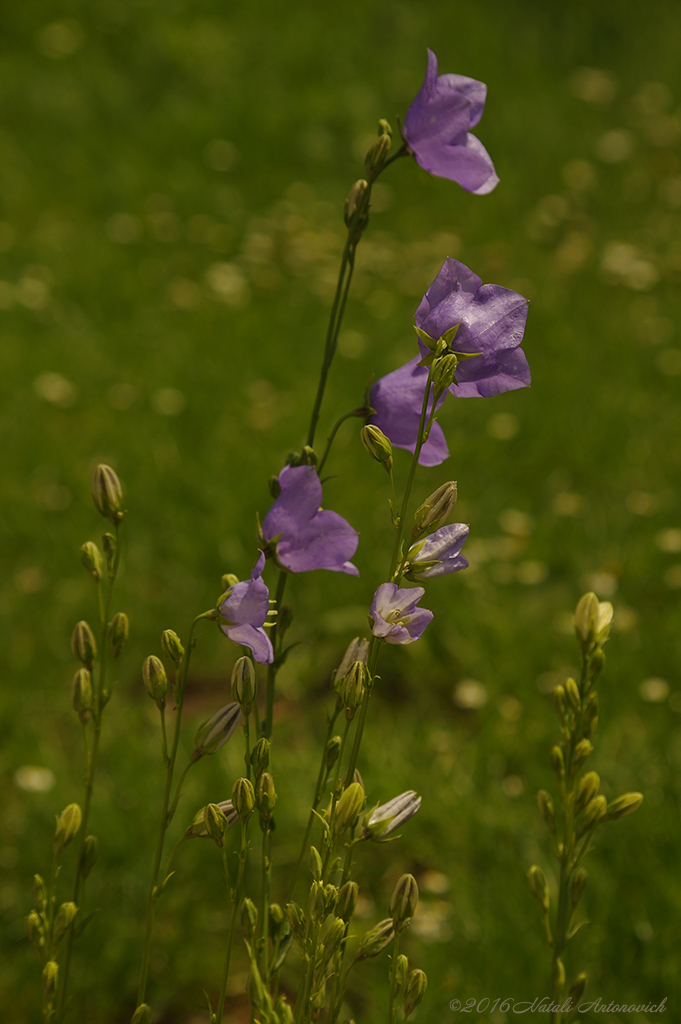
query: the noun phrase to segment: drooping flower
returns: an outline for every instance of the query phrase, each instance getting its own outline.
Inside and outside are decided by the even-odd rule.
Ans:
[[[375,593],[370,612],[373,634],[387,643],[392,644],[406,645],[420,638],[433,616],[431,611],[416,606],[425,593],[424,588],[420,587],[399,589],[393,582],[380,585]]]
[[[454,180],[467,191],[480,195],[491,192],[499,182],[492,161],[484,147],[469,130],[479,122],[483,113],[487,91],[484,83],[456,74],[438,75],[438,59],[429,48],[427,70],[422,86],[407,112],[404,121],[404,136],[418,164],[427,171],[437,176]]]
[[[274,546],[277,562],[294,573],[323,569],[358,575],[358,569],[349,561],[358,547],[358,534],[345,519],[333,511],[321,509],[322,486],[315,469],[311,466],[286,467],[281,472],[278,479],[281,492],[263,519],[262,534],[265,541]]]
[[[456,380],[447,390],[456,397],[487,397],[529,386],[531,381],[529,366],[521,347],[527,315],[527,300],[518,293],[494,284],[483,285],[480,278],[459,261],[448,257],[418,306],[415,317],[421,355],[379,380],[371,390],[370,403],[376,411],[371,419],[388,437],[394,445],[414,452],[416,445],[423,398],[429,370],[420,364],[422,356],[432,356],[437,341],[456,328],[448,349],[461,359],[456,368]],[[418,459],[424,465],[435,465],[447,458],[449,451],[441,428],[435,423]],[[432,348],[424,342],[424,338],[432,340]],[[437,403],[444,401],[445,393]]]
[[[271,664],[273,660],[273,649],[269,638],[263,628],[269,609],[269,591],[261,577],[265,562],[265,556],[261,552],[248,581],[239,582],[230,587],[219,601],[219,612],[225,621],[220,624],[221,629],[234,643],[249,647],[255,660],[264,664]]]
[[[386,838],[417,813],[421,805],[422,798],[413,791],[406,791],[385,804],[376,808],[365,818],[362,838],[378,840]]]
[[[468,567],[468,560],[460,553],[463,545],[469,534],[469,526],[458,523],[443,526],[425,539],[413,545],[407,554],[409,569],[406,574],[409,579],[424,579],[449,574]]]

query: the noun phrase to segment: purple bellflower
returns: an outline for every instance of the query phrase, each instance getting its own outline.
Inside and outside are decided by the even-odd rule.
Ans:
[[[454,180],[466,190],[479,196],[493,191],[499,180],[490,157],[480,141],[468,131],[481,120],[486,100],[486,87],[484,83],[456,74],[438,75],[438,61],[436,55],[429,49],[426,75],[421,88],[408,110],[404,120],[404,137],[418,164],[427,171],[437,176]]]
[[[280,494],[263,519],[262,534],[265,542],[275,548],[276,559],[280,565],[294,573],[324,569],[359,575],[358,569],[349,561],[358,547],[358,533],[336,512],[321,509],[322,486],[315,469],[311,466],[285,467],[279,474]]]
[[[487,397],[529,386],[531,378],[528,362],[521,347],[527,315],[527,300],[518,293],[494,284],[483,285],[480,278],[459,261],[448,257],[424,296],[415,313],[415,325],[422,338],[425,334],[434,344],[455,327],[457,329],[448,350],[462,357],[456,369],[456,381],[447,390],[456,397]],[[370,420],[385,433],[394,445],[414,452],[416,445],[423,397],[428,375],[428,367],[419,365],[422,357],[416,356],[410,362],[377,381],[371,391],[370,402],[376,413]],[[449,454],[444,434],[436,422],[421,452],[419,463],[429,466],[440,464]],[[420,337],[419,344],[422,356],[432,355],[432,351]]]
[[[376,590],[370,612],[371,627],[373,634],[386,643],[404,645],[411,643],[420,638],[433,616],[431,611],[417,607],[418,602],[425,593],[424,588],[420,587],[400,589],[393,583],[384,583]]]
[[[264,664],[271,664],[274,656],[271,642],[263,627],[269,610],[269,591],[261,577],[265,562],[265,554],[261,553],[254,567],[249,580],[236,583],[220,598],[219,611],[225,621],[220,624],[220,628],[234,643],[248,647],[251,651],[255,660]]]
[[[468,567],[468,561],[461,553],[461,549],[469,533],[469,526],[458,523],[445,525],[423,540],[419,541],[411,547],[407,554],[409,569],[406,574],[409,579],[424,579],[449,574]]]

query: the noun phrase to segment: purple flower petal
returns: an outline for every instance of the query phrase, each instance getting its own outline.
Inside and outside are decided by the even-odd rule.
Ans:
[[[269,590],[260,577],[265,561],[264,556],[261,552],[249,579],[235,584],[224,594],[219,606],[220,613],[228,622],[219,624],[221,629],[229,639],[236,643],[250,648],[256,661],[266,664],[271,664],[273,660],[273,651],[271,643],[262,627],[269,612]]]
[[[370,403],[377,413],[370,420],[384,432],[394,446],[403,448],[413,453],[415,449],[428,370],[418,366],[421,357],[417,356],[404,366],[380,379],[371,390]],[[420,464],[428,466],[438,465],[450,455],[441,427],[434,423],[428,440],[422,448],[419,459]],[[443,397],[437,405],[442,405]]]
[[[469,526],[458,523],[444,526],[437,530],[424,541],[413,546],[407,556],[411,564],[410,577],[430,578],[453,573],[469,566],[468,560],[460,553],[463,545],[469,534]],[[436,561],[436,565],[420,569],[419,564]]]
[[[421,587],[400,589],[395,584],[385,583],[377,588],[369,615],[373,621],[372,633],[389,644],[406,645],[419,638],[433,617],[433,612],[416,607],[425,590]]]
[[[250,648],[255,660],[262,664],[272,664],[274,655],[271,642],[264,629],[247,623],[241,626],[227,627],[222,624],[221,629],[235,643]]]

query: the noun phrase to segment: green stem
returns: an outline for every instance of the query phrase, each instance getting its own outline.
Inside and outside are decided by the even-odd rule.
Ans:
[[[250,781],[251,777],[250,744],[250,717],[251,711],[244,715],[244,724],[243,728],[245,743],[245,752],[244,757],[246,772],[246,777]],[[258,712],[256,704],[255,718],[257,723]]]
[[[321,476],[322,471],[326,462],[337,433],[341,425],[348,419],[353,418],[363,417],[367,415],[369,410],[365,407],[359,407],[339,418],[334,425],[327,441],[325,450],[321,460],[316,467],[318,476]]]
[[[270,740],[272,735],[275,686],[276,676],[278,668],[277,663],[278,649],[280,645],[276,620],[270,628],[270,639],[274,653],[274,658],[272,664],[268,666],[267,677],[266,710],[265,728],[263,735]],[[288,574],[280,569],[277,584],[274,606],[278,613],[281,606],[286,585]],[[260,736],[260,730],[256,729],[256,735]]]
[[[395,1024],[395,1000],[397,992],[397,974],[396,969],[399,952],[400,931],[396,930],[394,940],[392,962],[390,973],[390,989],[388,1011],[388,1024]]]
[[[236,886],[230,890],[232,905],[226,952],[216,1017],[216,1024],[221,1024],[223,1013],[230,967],[231,953],[241,890],[243,882],[248,846],[247,834],[248,830],[248,819],[241,821],[241,846],[239,854],[239,865]],[[229,889],[230,885],[229,874],[223,848],[223,861],[226,881]]]
[[[271,828],[269,822],[262,822],[262,900],[261,923],[261,936],[263,945],[262,954],[262,977],[264,985],[269,988],[268,982],[269,960],[269,908],[271,872],[270,849]]]

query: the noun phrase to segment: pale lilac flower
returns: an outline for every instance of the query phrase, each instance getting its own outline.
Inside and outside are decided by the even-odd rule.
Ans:
[[[413,791],[406,791],[385,804],[376,808],[365,818],[363,835],[364,839],[384,839],[416,814],[420,807],[422,798]]]
[[[456,381],[447,390],[456,397],[487,397],[529,386],[531,378],[527,360],[521,347],[527,315],[527,300],[518,293],[494,284],[483,285],[480,278],[459,261],[448,257],[424,296],[415,314],[415,325],[435,343],[454,327],[458,328],[450,346],[451,352],[463,357],[456,368]],[[370,420],[381,429],[395,446],[415,451],[428,367],[419,365],[421,357],[417,356],[404,366],[380,379],[371,390],[370,403],[376,411]],[[448,457],[449,451],[441,428],[435,423],[418,459],[422,465],[436,465]],[[433,354],[426,344],[419,340],[422,357]]]
[[[273,649],[269,638],[263,628],[269,609],[269,590],[261,578],[266,556],[261,552],[248,581],[240,581],[229,588],[220,600],[219,611],[225,622],[220,623],[220,628],[234,643],[248,647],[251,651],[255,660],[264,664],[271,664],[273,660]]]
[[[408,110],[404,120],[404,136],[418,164],[432,174],[456,181],[467,191],[480,195],[491,192],[499,182],[492,161],[482,144],[468,131],[481,120],[486,98],[486,87],[484,83],[456,74],[438,75],[438,59],[429,48],[427,72],[421,88]]]
[[[315,469],[310,466],[286,467],[279,474],[280,494],[264,518],[262,524],[262,534],[265,541],[275,546],[277,562],[292,572],[297,573],[319,569],[325,569],[358,575],[358,570],[349,560],[358,548],[358,533],[336,512],[321,509],[322,487]]]
[[[426,591],[421,587],[399,589],[394,583],[384,583],[377,589],[370,611],[371,626],[373,634],[387,643],[392,644],[406,645],[420,638],[433,616],[431,611],[417,607],[418,602]]]
[[[407,559],[410,565],[407,575],[409,579],[425,579],[452,573],[468,567],[468,560],[460,553],[463,545],[469,534],[469,526],[458,523],[443,526],[425,539],[416,543],[407,553]]]

